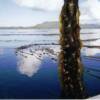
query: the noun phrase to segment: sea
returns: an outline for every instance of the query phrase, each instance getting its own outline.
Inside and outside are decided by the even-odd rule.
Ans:
[[[3,99],[9,98],[10,99],[14,98],[15,99],[28,99],[26,98],[35,99],[50,99],[54,98],[57,99],[61,98],[62,91],[61,86],[61,81],[59,76],[58,65],[59,67],[58,58],[60,51],[60,47],[59,42],[60,38],[60,34],[58,29],[0,29],[0,98]],[[94,96],[100,94],[100,30],[99,28],[93,29],[89,28],[91,29],[84,28],[86,29],[81,29],[80,33],[81,33],[80,37],[83,43],[83,46],[81,50],[81,54],[82,62],[84,70],[84,74],[83,75],[85,88],[89,96]]]

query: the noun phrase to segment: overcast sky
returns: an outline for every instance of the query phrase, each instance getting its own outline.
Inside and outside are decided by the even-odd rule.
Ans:
[[[57,21],[59,16],[60,11],[63,4],[63,0],[0,0],[0,26],[30,26],[46,21]],[[100,0],[80,0],[79,5],[80,5],[81,15],[80,20],[81,18],[81,22],[88,21],[88,22],[90,21],[95,22],[99,22],[100,18]]]

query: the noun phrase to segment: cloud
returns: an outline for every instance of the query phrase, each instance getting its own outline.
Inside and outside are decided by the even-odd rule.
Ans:
[[[99,8],[100,10],[100,1],[98,0],[84,0],[84,2],[81,2],[80,0],[80,5],[81,17],[84,19],[100,19],[100,13]]]
[[[63,4],[63,1],[65,0],[14,0],[12,1],[17,2],[15,3],[19,5],[19,6],[32,8],[32,9],[36,10],[49,11],[60,11]],[[83,14],[84,10],[86,15],[86,17],[85,15],[86,19],[88,14],[90,17],[93,17],[96,19],[100,19],[100,10],[99,12],[100,6],[100,1],[98,0],[91,0],[93,1],[89,0],[86,0],[82,1],[84,0],[79,0],[79,2],[82,14]],[[89,15],[91,14],[91,16]]]
[[[17,2],[15,3],[21,6],[29,7],[30,8],[43,10],[52,11],[57,11],[61,9],[63,2],[63,0],[14,0],[12,1]]]
[[[40,11],[45,13],[42,15],[41,13],[41,16],[46,16],[46,17],[51,16],[51,20],[52,18],[53,20],[58,19],[58,17],[60,14],[60,13],[63,3],[64,0],[13,0],[16,4],[22,7],[27,7],[35,11]],[[81,21],[79,22],[84,23],[100,23],[100,10],[99,12],[100,6],[100,0],[79,0],[79,4],[81,13],[80,19]],[[48,16],[44,15],[46,14],[45,12],[46,10],[49,14]],[[57,11],[53,13],[52,12],[52,11]],[[54,15],[55,17],[56,15],[55,19],[53,19],[54,17]]]
[[[100,1],[98,0],[91,0],[93,1],[89,0],[87,2],[90,9],[90,13],[91,12],[93,17],[97,19],[100,19],[100,10],[99,12],[100,8]]]

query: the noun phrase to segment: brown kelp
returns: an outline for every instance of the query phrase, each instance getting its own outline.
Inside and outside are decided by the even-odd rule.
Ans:
[[[60,66],[59,68],[61,77],[62,87],[62,98],[85,98],[84,91],[84,89],[82,81],[82,76],[83,70],[81,62],[80,53],[81,48],[82,44],[80,38],[80,33],[79,18],[80,14],[78,4],[78,0],[64,0],[64,4],[62,8],[62,10],[60,16],[60,31],[61,33],[60,38],[61,52],[59,58],[60,58],[59,60]]]

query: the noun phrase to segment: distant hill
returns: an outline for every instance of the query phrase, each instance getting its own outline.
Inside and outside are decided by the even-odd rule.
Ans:
[[[8,27],[0,27],[0,29],[55,29],[59,28],[59,23],[56,21],[49,22],[48,20],[48,22],[44,22],[40,24],[34,25],[36,26],[25,27],[21,26],[15,27],[14,26]],[[91,28],[95,29],[93,28],[100,29],[100,24],[82,24],[80,25],[82,29],[93,29]]]
[[[30,26],[30,27],[17,26],[11,26],[7,27],[9,26],[5,27],[7,26],[3,26],[1,27],[0,28],[1,29],[32,29],[34,28]]]
[[[52,22],[44,22],[40,24],[35,25],[33,28],[38,29],[52,29],[59,28],[58,22],[54,21]]]
[[[100,29],[100,24],[82,24],[80,25],[82,29]]]
[[[0,27],[0,29],[53,29],[58,28],[59,24],[58,26],[58,22],[54,21],[52,22],[44,22],[40,24],[38,24],[34,26],[27,27],[19,26],[15,27],[17,26],[14,27],[14,26],[7,27],[3,26],[5,27]]]
[[[38,29],[52,29],[59,28],[59,26],[58,22],[54,21],[55,22],[44,22],[40,24],[35,25],[33,28]],[[81,26],[80,24],[81,28],[84,28],[82,29],[87,28],[92,28],[90,29],[95,28],[100,28],[100,24],[81,24]]]

